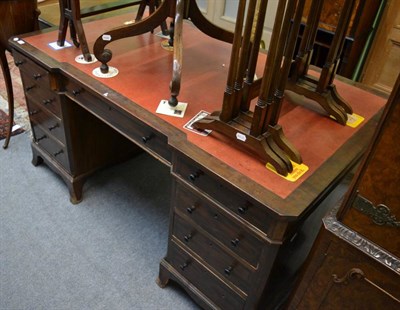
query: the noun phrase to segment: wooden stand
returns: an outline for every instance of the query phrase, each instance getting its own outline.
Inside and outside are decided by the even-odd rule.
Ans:
[[[194,123],[194,127],[200,129],[211,129],[220,132],[255,152],[264,162],[272,164],[279,174],[286,175],[293,170],[291,160],[298,163],[302,162],[301,156],[295,148],[284,136],[282,128],[278,124],[278,120],[283,98],[283,95],[290,67],[305,1],[301,0],[280,1],[278,7],[263,77],[260,81],[254,81],[255,67],[258,59],[261,37],[267,5],[267,1],[250,0],[248,4],[248,10],[245,23],[245,9],[247,4],[247,0],[242,0],[239,5],[227,84],[224,96],[222,110]],[[258,96],[258,100],[253,113],[250,110],[250,101]],[[293,18],[293,25],[290,24]]]
[[[216,39],[230,43],[233,41],[233,34],[223,29],[216,26],[208,21],[203,15],[197,5],[195,0],[184,1],[180,0],[165,0],[152,15],[132,25],[119,27],[109,31],[100,36],[96,41],[94,45],[94,53],[96,57],[102,64],[100,68],[102,73],[107,73],[109,69],[108,63],[112,58],[112,51],[104,48],[110,43],[124,38],[135,36],[148,32],[160,25],[169,17],[175,17],[174,26],[174,67],[171,84],[171,98],[168,103],[172,106],[176,106],[178,102],[177,99],[180,89],[182,62],[182,25],[183,19],[190,19],[195,26],[204,33]]]
[[[138,13],[135,20],[140,21],[143,17],[146,6],[148,6],[151,15],[159,5],[159,0],[136,0],[127,2],[125,1],[117,1],[104,5],[92,7],[81,10],[80,5],[80,0],[59,0],[60,10],[60,18],[59,31],[57,43],[60,46],[64,46],[65,42],[68,25],[70,26],[70,30],[71,38],[75,46],[81,48],[85,61],[90,62],[92,59],[87,42],[82,23],[81,18],[95,15],[136,5],[139,5]],[[167,32],[166,24],[162,23],[162,31],[165,35]]]
[[[287,89],[312,99],[319,103],[326,112],[341,124],[345,125],[348,118],[347,115],[353,113],[352,109],[337,92],[333,83],[339,63],[345,40],[346,31],[348,27],[355,2],[355,0],[346,0],[343,6],[338,23],[326,61],[323,67],[319,78],[308,75],[308,71],[310,63],[323,5],[325,0],[313,0],[298,53],[295,60],[289,80],[287,84]]]

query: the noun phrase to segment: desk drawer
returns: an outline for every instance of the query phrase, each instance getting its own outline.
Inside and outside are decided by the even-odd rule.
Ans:
[[[91,93],[81,86],[70,81],[68,81],[66,85],[66,93],[69,98],[82,106],[114,128],[122,133],[148,152],[162,158],[170,163],[172,158],[170,148],[168,144],[168,140],[166,136],[160,133],[141,121],[118,110],[107,103],[106,99],[98,97]]]
[[[25,94],[28,99],[36,102],[38,105],[52,113],[61,119],[61,108],[59,96],[58,94],[54,92],[49,90],[42,86],[38,85],[35,87],[31,88],[27,91],[25,91]],[[24,82],[24,86],[30,83],[28,82]]]
[[[225,251],[216,243],[198,231],[194,225],[186,221],[175,213],[173,228],[173,236],[184,244],[202,258],[205,262],[219,273],[221,278],[224,278],[246,293],[247,293],[251,284],[251,280],[252,272]]]
[[[13,55],[16,66],[18,66],[21,72],[21,77],[27,82],[29,78],[33,82],[24,86],[26,87],[31,87],[33,83],[36,84],[41,85],[45,88],[52,89],[52,81],[50,72],[45,69],[23,55],[15,51],[14,51]]]
[[[218,278],[214,276],[212,272],[206,268],[198,261],[176,244],[172,240],[169,244],[167,260],[173,267],[178,272],[210,299],[215,304],[222,309],[242,309],[245,301],[222,281]]]
[[[252,202],[247,198],[245,194],[233,189],[225,182],[208,173],[203,169],[192,161],[184,156],[180,156],[178,155],[173,166],[174,172],[184,180],[203,191],[211,197],[234,212],[246,221],[259,229],[268,235],[274,228],[274,222],[268,214],[266,208],[258,204]]]
[[[251,233],[244,229],[241,224],[221,211],[211,203],[201,196],[194,193],[189,189],[177,182],[176,187],[175,207],[177,211],[182,214],[186,214],[190,218],[197,224],[213,236],[229,249],[245,260],[249,262],[252,266],[257,267],[263,246],[263,242]]]
[[[27,101],[29,109],[29,114],[31,121],[35,124],[39,125],[49,134],[53,136],[57,139],[63,144],[65,145],[66,142],[64,128],[62,121],[57,117],[49,112],[41,106],[36,104],[28,99]]]
[[[70,171],[70,169],[67,151],[64,145],[60,144],[59,142],[55,140],[38,125],[32,122],[32,126],[34,138],[34,142],[39,145],[42,150],[46,152],[54,159],[59,163],[68,171]]]

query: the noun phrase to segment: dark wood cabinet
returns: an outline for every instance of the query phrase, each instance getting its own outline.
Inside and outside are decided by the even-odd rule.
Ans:
[[[324,220],[324,226],[321,230],[298,286],[290,301],[289,309],[400,309],[400,192],[397,184],[400,177],[400,146],[395,141],[400,129],[400,75],[388,102],[370,147],[341,205],[332,211]]]
[[[126,158],[135,152],[133,146],[127,139],[113,131],[97,118],[88,113],[79,106],[73,106],[77,100],[76,95],[70,95],[64,91],[68,84],[67,80],[60,75],[59,71],[35,61],[18,52],[14,51],[13,55],[16,64],[19,68],[24,88],[33,136],[32,147],[33,157],[32,161],[35,166],[44,162],[61,176],[68,186],[72,203],[78,203],[82,198],[82,189],[84,181],[91,173],[104,166]],[[77,87],[76,90],[84,91]],[[91,156],[94,152],[97,156]]]

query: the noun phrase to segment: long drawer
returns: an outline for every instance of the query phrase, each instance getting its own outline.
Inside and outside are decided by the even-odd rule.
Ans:
[[[171,264],[173,268],[177,271],[205,295],[215,304],[222,309],[242,309],[245,302],[239,294],[238,294],[217,277],[197,260],[175,243],[172,240],[169,244],[167,261]]]
[[[265,207],[253,202],[241,192],[232,188],[222,180],[217,179],[215,176],[208,173],[198,165],[188,158],[182,155],[178,155],[176,161],[173,165],[174,173],[194,186],[200,189],[214,199],[234,212],[250,224],[259,229],[268,235],[274,228],[274,220],[269,216]]]
[[[186,214],[196,223],[222,243],[225,247],[245,260],[255,267],[257,267],[263,246],[263,242],[250,232],[244,228],[242,224],[237,222],[234,218],[229,217],[225,212],[221,212],[218,208],[200,195],[193,192],[188,188],[176,181],[175,208],[180,214]]]
[[[131,116],[127,117],[123,112],[111,107],[107,102],[100,97],[96,96],[82,86],[71,81],[68,81],[65,86],[66,93],[68,97],[94,113],[112,127],[123,133],[148,152],[171,163],[171,150],[168,144],[168,138],[164,135],[149,126],[138,119],[135,119]]]
[[[198,255],[210,266],[219,273],[220,277],[230,282],[246,293],[248,292],[251,282],[253,272],[251,268],[247,268],[231,255],[230,255],[211,239],[201,233],[193,224],[186,221],[175,213],[173,224],[173,237],[185,244],[189,248]]]

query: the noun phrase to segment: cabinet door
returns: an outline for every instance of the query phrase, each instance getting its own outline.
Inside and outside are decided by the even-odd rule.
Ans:
[[[367,61],[362,82],[363,83],[379,90],[390,93],[395,83],[397,76],[400,71],[400,1],[393,1],[388,1],[388,2],[377,32],[372,49]]]

